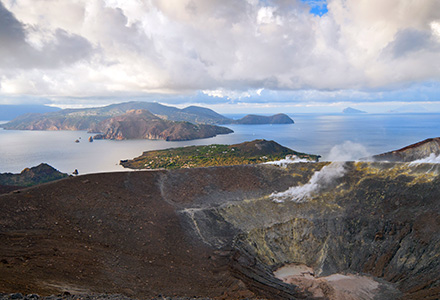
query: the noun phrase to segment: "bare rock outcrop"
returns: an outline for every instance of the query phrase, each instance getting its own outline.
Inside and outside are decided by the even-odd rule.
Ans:
[[[373,156],[373,159],[377,161],[403,162],[409,162],[426,158],[431,155],[440,156],[440,136],[435,138],[430,138],[414,144],[405,147],[400,149],[396,150]]]

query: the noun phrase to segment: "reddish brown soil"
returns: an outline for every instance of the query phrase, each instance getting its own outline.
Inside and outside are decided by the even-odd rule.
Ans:
[[[0,197],[0,292],[36,293],[46,295],[67,291],[74,292],[118,293],[138,297],[151,297],[159,294],[173,296],[208,296],[216,298],[230,298],[253,297],[253,293],[247,290],[243,283],[233,277],[229,271],[228,252],[217,253],[212,249],[184,233],[174,207],[163,200],[158,184],[161,172],[132,172],[112,174],[99,174],[76,177],[24,190],[17,194],[11,193]]]

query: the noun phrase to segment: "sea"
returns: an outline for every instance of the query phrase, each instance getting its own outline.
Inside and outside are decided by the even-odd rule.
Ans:
[[[127,140],[123,141],[103,140],[87,141],[92,134],[82,131],[21,131],[0,129],[0,173],[10,172],[17,173],[28,167],[32,167],[42,163],[47,163],[62,172],[71,173],[76,169],[81,174],[117,171],[127,171],[119,164],[120,160],[130,159],[140,155],[145,151],[195,145],[222,144],[234,144],[257,139],[273,140],[296,151],[321,155],[321,161],[348,160],[356,160],[376,154],[398,149],[425,139],[440,136],[440,113],[414,113],[410,114],[289,114],[296,124],[268,125],[227,125],[235,133],[211,138],[188,141],[170,142],[159,140]],[[234,118],[242,117],[239,115],[225,115]]]

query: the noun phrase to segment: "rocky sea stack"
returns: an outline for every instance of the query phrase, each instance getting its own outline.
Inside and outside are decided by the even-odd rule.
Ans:
[[[284,168],[266,165],[204,168],[174,170],[94,174],[74,177],[27,189],[21,193],[0,195],[0,290],[6,293],[20,292],[24,294],[95,293],[120,294],[134,298],[165,297],[201,297],[223,299],[330,299],[353,292],[360,300],[366,295],[378,299],[437,299],[440,292],[440,165],[425,164],[371,163],[297,163]],[[346,280],[353,279],[360,290],[347,292]]]

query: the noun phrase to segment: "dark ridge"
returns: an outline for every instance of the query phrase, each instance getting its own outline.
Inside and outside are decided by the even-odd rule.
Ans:
[[[20,188],[35,185],[52,181],[68,177],[68,175],[60,172],[49,165],[45,163],[39,165],[31,168],[25,168],[22,172],[18,174],[8,173],[0,173],[0,191],[6,192]]]
[[[420,142],[410,145],[400,149],[388,152],[373,156],[376,161],[409,162],[416,160],[423,159],[433,154],[437,156],[440,155],[440,136],[435,138],[429,138]]]

